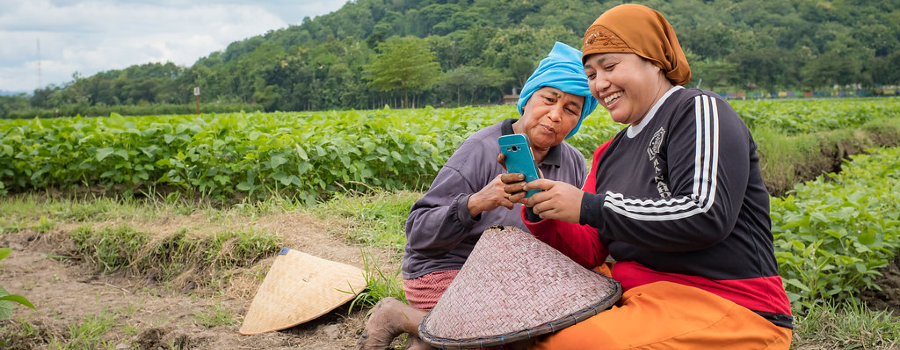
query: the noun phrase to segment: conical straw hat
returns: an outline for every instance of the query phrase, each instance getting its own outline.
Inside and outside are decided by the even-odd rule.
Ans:
[[[419,326],[419,337],[435,348],[479,348],[510,343],[556,331],[586,319],[610,307],[622,296],[621,284],[609,278],[579,265],[558,251],[518,228],[510,227],[493,227],[484,232],[457,276]]]
[[[348,302],[366,287],[364,272],[355,267],[323,259],[285,247],[279,253],[252,301],[239,332],[245,336],[289,328],[316,318]]]

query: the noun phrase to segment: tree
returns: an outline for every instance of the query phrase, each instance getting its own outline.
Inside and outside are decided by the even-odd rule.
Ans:
[[[401,38],[392,38],[385,42],[379,44],[376,49],[378,53],[372,62],[366,68],[366,72],[370,81],[368,85],[385,92],[396,90],[402,90],[404,94],[404,107],[409,107],[409,91],[420,92],[431,88],[441,77],[440,65],[435,61],[435,55],[429,50],[427,42],[423,39],[412,37],[405,37]]]
[[[545,57],[553,46],[555,41],[561,41],[566,42],[565,38],[573,35],[561,24],[537,29],[526,26],[519,26],[512,28],[499,30],[486,49],[484,55],[488,64],[503,71],[516,83],[518,87],[522,87],[535,69],[541,59]]]

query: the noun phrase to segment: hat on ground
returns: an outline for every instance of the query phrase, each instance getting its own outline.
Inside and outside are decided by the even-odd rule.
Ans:
[[[320,258],[285,247],[280,252],[259,288],[242,323],[239,334],[250,335],[286,329],[314,319],[348,302],[366,287],[364,272],[355,267]]]
[[[557,331],[588,318],[611,307],[621,296],[622,288],[619,283],[608,277],[579,265],[555,249],[516,227],[492,228],[484,232],[457,276],[419,326],[419,337],[436,348],[479,348],[510,343]]]

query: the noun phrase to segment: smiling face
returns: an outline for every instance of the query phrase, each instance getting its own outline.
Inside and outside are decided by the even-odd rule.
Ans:
[[[585,97],[568,93],[553,87],[542,87],[533,93],[524,106],[522,116],[513,126],[515,133],[525,133],[533,150],[546,152],[550,147],[559,145],[572,130],[580,119]]]
[[[633,53],[603,53],[588,56],[583,63],[588,79],[591,92],[599,101],[602,106],[608,110],[612,119],[617,122],[625,124],[637,125],[649,111],[660,97],[673,86],[657,66]]]

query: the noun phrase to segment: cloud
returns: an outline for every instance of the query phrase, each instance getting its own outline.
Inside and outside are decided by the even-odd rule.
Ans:
[[[98,0],[81,1],[65,0],[36,0],[30,1],[0,0],[0,53],[0,90],[19,91],[30,91],[38,87],[38,40],[39,44],[41,85],[52,84],[60,85],[71,81],[72,74],[77,72],[82,76],[89,76],[101,71],[126,68],[136,64],[170,61],[183,66],[190,66],[198,59],[215,51],[224,50],[229,43],[301,22],[305,16],[312,17],[337,10],[344,3],[326,0],[308,1],[270,1],[264,2],[229,0],[211,1],[164,0],[155,2]]]

